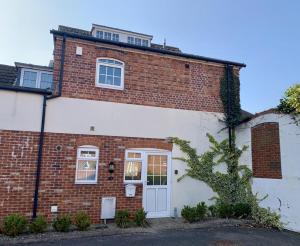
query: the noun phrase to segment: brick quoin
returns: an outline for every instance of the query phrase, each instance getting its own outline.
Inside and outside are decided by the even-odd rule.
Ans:
[[[117,46],[111,46],[104,44],[97,44],[82,40],[67,38],[66,42],[62,96],[66,97],[95,100],[141,105],[162,107],[211,112],[222,112],[223,110],[219,94],[220,84],[220,79],[224,73],[224,65],[200,62],[192,59],[186,59],[186,60],[154,53],[137,51],[133,49],[122,49]],[[125,63],[124,90],[117,90],[95,87],[96,65],[96,59],[100,57],[106,57],[120,60]],[[61,49],[62,45],[62,39],[57,37],[55,44],[54,55],[54,80],[56,85],[59,77]],[[75,54],[76,46],[83,47],[83,53],[81,57]],[[238,75],[238,69],[235,70]]]
[[[159,149],[172,150],[172,144],[163,139],[139,138],[71,134],[51,133],[46,133],[45,136],[43,161],[42,163],[38,213],[46,216],[50,222],[53,218],[53,214],[50,213],[50,205],[58,205],[59,214],[66,213],[74,213],[82,210],[88,212],[92,219],[93,223],[98,223],[100,219],[101,203],[101,197],[106,196],[115,196],[117,199],[117,209],[127,209],[132,213],[142,206],[142,184],[137,185],[136,197],[126,199],[123,180],[125,149],[132,148],[154,148]],[[4,130],[0,132],[0,178],[1,182],[0,191],[0,221],[6,215],[12,213],[20,213],[26,215],[29,219],[32,214],[33,199],[39,132],[11,131]],[[75,179],[77,148],[82,145],[93,145],[99,148],[99,163],[97,184],[75,184]],[[108,180],[109,175],[108,166],[109,161],[114,161],[116,165],[115,171],[113,175],[114,179]],[[61,149],[56,147],[61,145]]]
[[[260,178],[264,178],[281,179],[282,177],[281,168],[280,145],[279,128],[279,124],[275,122],[266,122],[268,123],[263,123],[251,128],[252,150],[252,161],[253,173],[254,177]]]

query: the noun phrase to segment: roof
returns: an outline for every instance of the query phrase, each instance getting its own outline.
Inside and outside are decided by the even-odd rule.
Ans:
[[[226,64],[241,67],[245,67],[247,66],[243,63],[213,58],[190,54],[169,50],[153,47],[139,46],[121,42],[112,41],[110,40],[100,39],[92,36],[91,32],[84,30],[60,25],[57,30],[50,30],[50,34],[51,33],[55,36],[62,36],[79,39],[95,42],[100,43],[115,45],[122,47],[135,49],[152,52],[180,57],[210,62],[222,64]]]
[[[48,66],[44,66],[31,64],[25,63],[15,62],[15,65],[18,69],[18,67],[23,68],[25,68],[37,70],[52,71],[53,71],[53,68]]]
[[[17,70],[15,66],[6,65],[2,64],[0,64],[0,85],[13,85],[16,80],[17,76]]]
[[[154,37],[151,35],[140,33],[126,30],[112,27],[101,25],[96,24],[92,24],[92,31],[93,29],[93,28],[97,27],[102,28],[106,28],[111,29],[117,31],[129,33],[137,35],[139,35],[147,37],[151,39]]]

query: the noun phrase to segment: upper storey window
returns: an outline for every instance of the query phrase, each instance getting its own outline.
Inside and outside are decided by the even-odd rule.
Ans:
[[[98,31],[97,30],[96,35],[97,38],[109,40],[116,41],[118,42],[119,40],[119,34],[108,32]]]
[[[124,86],[124,63],[120,61],[114,59],[106,58],[98,58],[97,60],[96,75],[96,85],[100,87],[107,88],[123,90]]]
[[[22,69],[21,73],[20,84],[21,86],[33,88],[50,89],[50,90],[53,89],[53,76],[51,72],[41,71],[34,70],[30,69]]]
[[[127,43],[132,44],[139,46],[144,46],[148,47],[149,45],[149,41],[145,39],[137,38],[131,37],[133,36],[128,36],[127,39]]]

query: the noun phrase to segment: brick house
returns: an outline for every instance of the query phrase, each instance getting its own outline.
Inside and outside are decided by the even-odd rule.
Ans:
[[[209,149],[209,144],[205,133],[209,133],[220,140],[227,137],[223,122],[223,109],[219,94],[220,80],[226,68],[231,67],[237,75],[244,64],[183,53],[178,48],[151,43],[153,36],[94,24],[90,31],[61,26],[56,30],[51,30],[54,42],[54,59],[48,67],[19,63],[8,69],[16,76],[4,81],[11,84],[0,87],[1,102],[8,106],[0,110],[0,179],[2,183],[0,190],[0,218],[9,213],[18,212],[25,214],[29,217],[36,214],[46,215],[50,221],[58,213],[73,213],[80,210],[86,211],[91,215],[93,222],[98,223],[100,219],[113,218],[114,209],[128,209],[131,213],[142,207],[148,212],[148,218],[164,217],[180,215],[181,208],[188,204],[193,205],[201,201],[209,202],[214,195],[213,191],[205,184],[190,178],[177,182],[178,178],[185,173],[186,166],[171,157],[181,156],[180,151],[168,141],[168,137],[174,136],[189,140],[199,153]],[[263,126],[252,127],[252,137],[257,138],[252,149],[254,172],[261,178],[281,178],[280,149],[279,134],[273,135],[272,131],[279,131],[278,125],[265,122]],[[258,140],[264,133],[272,135],[277,142],[271,141],[277,147],[275,157],[255,157],[262,155],[261,146],[270,152],[273,147]],[[248,125],[255,120],[248,115],[248,121],[242,124],[247,126],[247,130],[240,130],[237,140],[240,144],[252,143],[247,131],[251,129]],[[130,194],[129,189],[136,189],[135,195],[126,194],[125,186]],[[261,160],[267,168],[260,167]],[[0,72],[6,68],[1,65]],[[252,168],[252,159],[248,164]]]

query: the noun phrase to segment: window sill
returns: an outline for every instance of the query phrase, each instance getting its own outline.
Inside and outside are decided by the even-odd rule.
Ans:
[[[143,182],[141,180],[137,181],[132,181],[124,180],[124,184],[143,184]]]
[[[119,90],[124,90],[124,87],[122,86],[117,86],[107,85],[96,83],[96,87],[108,89]]]
[[[76,181],[75,184],[78,185],[82,185],[80,184],[86,185],[93,184],[97,184],[97,181],[89,182],[84,182],[86,181],[80,182],[81,181]]]

